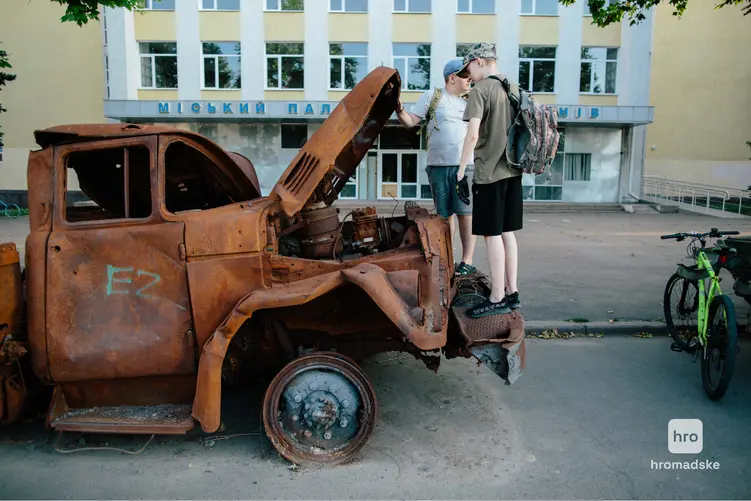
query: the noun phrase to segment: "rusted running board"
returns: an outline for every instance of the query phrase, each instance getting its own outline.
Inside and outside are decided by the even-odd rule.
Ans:
[[[185,434],[196,425],[191,415],[191,404],[175,404],[132,406],[108,406],[85,408],[68,408],[60,392],[56,390],[48,420],[48,426],[59,431],[102,433],[180,435]]]
[[[478,273],[469,277],[462,277],[457,280],[457,290],[451,310],[460,334],[465,342],[465,346],[459,350],[462,355],[475,358],[505,380],[507,385],[513,384],[521,375],[525,365],[526,357],[525,331],[524,320],[517,310],[508,314],[487,316],[477,319],[467,317],[465,311],[481,300],[483,295],[490,293],[487,278],[483,275]]]

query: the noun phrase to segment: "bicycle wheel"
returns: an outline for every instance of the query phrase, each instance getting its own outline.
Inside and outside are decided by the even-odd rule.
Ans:
[[[669,332],[676,346],[685,351],[694,352],[698,343],[698,317],[699,297],[698,282],[686,279],[675,272],[669,279],[665,288],[663,301],[665,321]]]
[[[714,298],[710,306],[708,317],[707,336],[707,344],[703,349],[701,367],[703,384],[705,391],[711,400],[716,401],[721,399],[727,390],[733,373],[737,347],[737,328],[735,310],[731,299],[725,295],[719,295]],[[713,375],[713,369],[717,369],[717,375]]]
[[[21,209],[15,204],[8,204],[7,208],[6,209],[6,215],[11,219],[15,219],[21,216]]]

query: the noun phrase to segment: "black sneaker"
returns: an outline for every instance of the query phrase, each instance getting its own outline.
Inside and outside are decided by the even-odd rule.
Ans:
[[[464,276],[472,274],[476,272],[476,268],[474,266],[464,263],[466,262],[461,262],[458,267],[456,267],[455,271],[455,275]]]
[[[489,298],[486,298],[483,302],[474,307],[467,310],[466,313],[468,317],[477,319],[476,318],[499,314],[507,314],[511,312],[506,298],[497,303],[491,302]]]
[[[521,304],[519,298],[519,293],[517,290],[516,292],[509,294],[506,295],[505,299],[511,309],[514,310],[521,308]]]

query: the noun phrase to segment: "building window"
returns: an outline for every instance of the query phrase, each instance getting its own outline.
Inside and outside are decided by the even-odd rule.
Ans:
[[[616,94],[616,89],[617,64],[618,52],[618,48],[612,48],[582,47],[581,52],[580,93],[605,94]]]
[[[460,13],[485,14],[495,14],[495,0],[457,0],[457,12]]]
[[[457,44],[456,47],[456,57],[461,58],[463,58],[469,51],[473,46],[475,44]]]
[[[296,11],[300,12],[304,11],[304,0],[265,0],[265,11]]]
[[[397,69],[401,77],[403,90],[428,90],[430,87],[430,56],[431,48],[430,44],[397,43],[393,43],[393,67]]]
[[[208,89],[237,89],[241,88],[241,53],[240,42],[203,42],[203,88]]]
[[[304,43],[266,43],[266,59],[267,89],[304,89]]]
[[[3,161],[3,147],[0,147],[0,163],[4,162]]]
[[[285,149],[297,149],[302,148],[307,141],[308,137],[307,124],[281,124],[281,147]]]
[[[542,93],[546,92],[550,93],[554,92],[556,47],[519,47],[519,82],[520,86],[533,92]]]
[[[558,16],[558,0],[522,0],[521,5],[521,14],[525,15]]]
[[[589,7],[588,0],[584,0],[584,16],[590,16],[592,15]],[[601,9],[603,9],[607,8],[610,4],[610,0],[604,0],[604,4]]]
[[[139,42],[141,61],[141,84],[142,88],[154,88],[159,89],[178,88],[178,75],[177,46],[176,42]]]
[[[432,0],[394,0],[393,7],[394,12],[426,13],[430,13],[432,8]]]
[[[368,12],[368,0],[329,0],[329,7],[331,12]]]
[[[570,153],[565,155],[565,181],[590,181],[591,177],[591,153]]]
[[[233,11],[237,11],[240,10],[240,0],[201,0],[201,6],[203,10]]]
[[[329,88],[333,90],[350,90],[367,75],[368,71],[367,64],[367,43],[330,43],[330,61]]]
[[[141,0],[139,8],[143,10],[175,10],[175,0]]]

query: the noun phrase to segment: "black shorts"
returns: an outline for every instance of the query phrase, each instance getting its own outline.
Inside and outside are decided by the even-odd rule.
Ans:
[[[522,230],[523,211],[522,176],[515,176],[487,184],[472,183],[472,234],[479,236],[496,236],[506,232]]]

